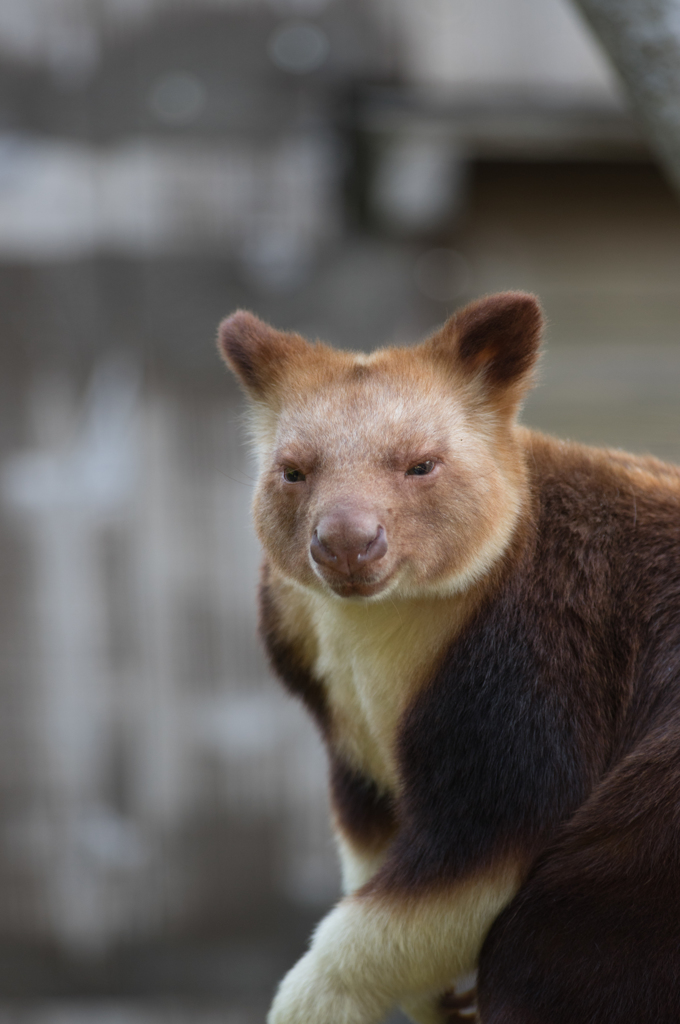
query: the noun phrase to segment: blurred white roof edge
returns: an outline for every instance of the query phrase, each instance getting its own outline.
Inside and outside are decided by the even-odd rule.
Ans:
[[[583,91],[603,99],[621,94],[618,81],[588,27],[584,23],[570,0],[456,0],[455,4],[437,0],[364,0],[364,6],[371,8],[386,38],[396,39],[403,77],[412,83],[438,85],[456,91],[517,87],[540,94],[546,87],[566,93]],[[232,13],[262,10],[283,18],[315,18],[331,6],[339,6],[343,0],[20,0],[0,0],[0,54],[19,62],[62,70],[95,67],[105,39],[144,29],[155,18],[179,11]]]

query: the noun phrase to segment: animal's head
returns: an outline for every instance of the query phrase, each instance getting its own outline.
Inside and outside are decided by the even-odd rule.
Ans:
[[[248,312],[239,311],[220,324],[219,345],[224,358],[239,379],[251,403],[253,430],[261,468],[253,506],[257,530],[272,566],[291,581],[343,597],[381,597],[394,594],[449,593],[464,589],[488,570],[508,544],[516,525],[526,485],[524,465],[515,435],[515,416],[529,383],[539,347],[542,319],[537,299],[525,293],[509,292],[481,299],[456,314],[430,339],[412,348],[385,348],[367,356],[309,343],[297,334],[276,331]]]

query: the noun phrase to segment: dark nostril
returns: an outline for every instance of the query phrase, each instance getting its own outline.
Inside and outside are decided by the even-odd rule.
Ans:
[[[312,557],[317,563],[333,567],[338,567],[338,556],[320,540],[317,530],[315,530],[310,545],[310,550]]]
[[[379,525],[376,535],[369,543],[363,551],[358,552],[356,559],[359,564],[365,564],[376,561],[383,557],[387,550],[387,540],[385,531],[382,525]]]

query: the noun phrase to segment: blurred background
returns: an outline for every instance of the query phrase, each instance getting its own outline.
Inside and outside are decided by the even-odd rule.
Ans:
[[[602,52],[567,0],[0,0],[0,1024],[253,1024],[262,1020],[275,982],[302,950],[312,925],[338,895],[338,873],[327,819],[324,758],[311,723],[271,680],[255,636],[258,552],[248,515],[253,471],[241,429],[243,403],[213,350],[216,323],[239,305],[275,323],[353,349],[422,338],[469,297],[519,287],[539,293],[549,320],[542,384],[526,405],[524,421],[565,436],[680,459],[680,213]]]

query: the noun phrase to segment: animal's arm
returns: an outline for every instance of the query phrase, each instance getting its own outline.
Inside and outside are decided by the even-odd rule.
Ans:
[[[342,870],[343,891],[347,897],[368,884],[378,873],[388,857],[391,845],[397,831],[397,825],[391,798],[379,790],[375,783],[352,769],[331,753],[331,798],[336,837]],[[440,986],[435,994],[411,996],[401,1000],[402,1009],[418,1024],[439,1024],[443,1019],[439,1004],[444,986]]]
[[[431,852],[435,846],[424,822],[415,823],[411,838],[406,827],[399,828],[393,799],[364,774],[353,768],[330,748],[331,802],[343,872],[345,897],[317,928],[310,950],[282,982],[269,1017],[270,1024],[368,1024],[379,1021],[398,1002],[420,1024],[436,1024],[443,1019],[437,1008],[439,998],[457,977],[473,968],[488,927],[519,886],[519,871],[515,862],[500,861],[485,873],[467,873],[464,881],[452,882],[435,878],[443,865],[424,854],[423,846]]]
[[[384,862],[388,850],[397,830],[394,801],[391,795],[381,790],[373,779],[351,766],[331,746],[329,750],[330,764],[330,796],[333,821],[342,871],[342,884],[345,895],[352,893],[371,880]]]
[[[414,888],[413,879],[418,870],[419,844],[401,837],[383,866],[369,883],[343,899],[318,926],[309,951],[282,981],[269,1016],[268,1024],[307,1024],[312,1021],[327,1024],[377,1024],[396,1003],[424,1006],[451,986],[452,980],[473,968],[489,926],[519,888],[522,871],[517,861],[506,859],[458,881]],[[436,1015],[424,1016],[417,1010],[418,1020],[436,1021]]]
[[[347,896],[352,894],[369,882],[377,873],[385,861],[389,844],[389,839],[378,847],[366,848],[356,843],[340,829],[336,825],[335,834],[341,868],[342,880],[342,893]]]

